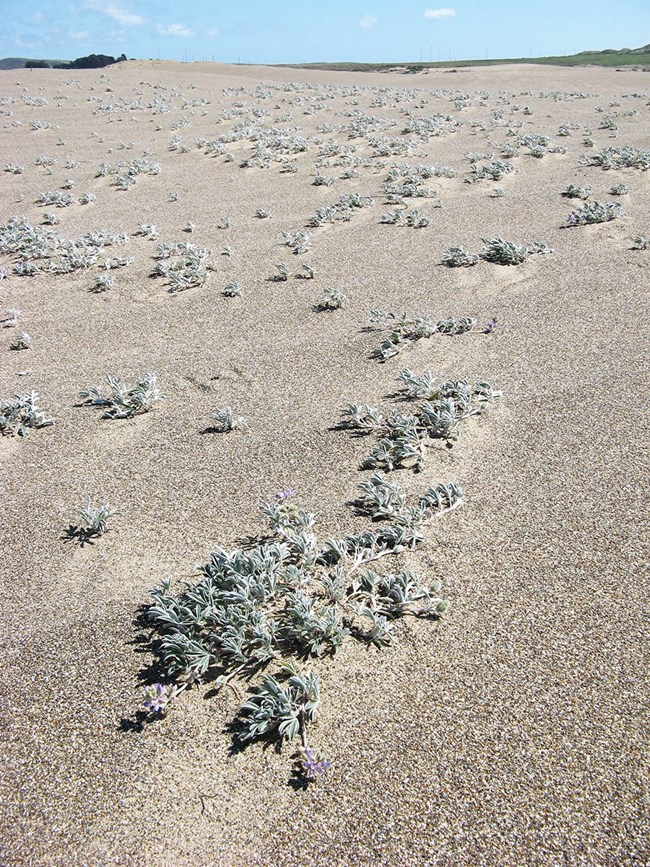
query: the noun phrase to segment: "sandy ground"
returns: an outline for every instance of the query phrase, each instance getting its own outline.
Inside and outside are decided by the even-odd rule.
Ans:
[[[103,71],[2,71],[1,163],[24,164],[23,174],[2,173],[1,223],[18,214],[38,226],[44,211],[56,211],[63,238],[97,229],[130,234],[129,245],[111,252],[135,257],[105,294],[89,293],[95,272],[17,277],[5,256],[0,305],[23,310],[19,326],[33,337],[31,350],[9,351],[14,329],[0,330],[1,397],[36,388],[57,425],[2,441],[2,609],[0,862],[4,865],[635,865],[650,864],[648,809],[647,380],[647,298],[650,252],[630,250],[635,235],[650,236],[649,172],[588,168],[581,159],[607,146],[648,147],[650,72],[513,66],[416,75],[327,73],[258,67],[131,62]],[[189,580],[211,549],[263,531],[260,503],[287,485],[298,490],[301,504],[317,513],[323,537],[360,526],[349,510],[370,444],[335,428],[342,406],[352,401],[390,407],[398,372],[405,366],[443,376],[486,378],[504,391],[498,407],[465,425],[454,449],[432,448],[424,473],[396,472],[398,482],[413,494],[440,480],[458,480],[466,491],[466,506],[432,526],[409,564],[442,581],[451,609],[439,624],[410,618],[398,623],[396,644],[378,653],[348,642],[336,657],[315,660],[324,702],[311,738],[333,761],[332,773],[303,792],[289,786],[290,752],[256,745],[232,755],[227,727],[246,692],[245,683],[212,699],[204,687],[184,694],[165,718],[136,731],[129,724],[141,704],[139,674],[149,660],[135,618],[151,587],[167,575]],[[494,334],[425,339],[384,365],[368,358],[380,335],[366,331],[371,308],[437,316],[499,316]],[[235,158],[208,156],[194,145],[256,120],[306,136],[310,149],[296,156],[298,172],[238,167],[254,148],[248,139],[228,145]],[[167,400],[132,421],[102,421],[97,410],[76,407],[78,391],[112,373],[129,380],[155,370]],[[423,230],[383,224],[382,182],[393,163],[451,165],[457,177],[427,181],[439,197],[408,202],[431,218]],[[211,248],[219,266],[204,286],[173,295],[151,273],[155,243],[135,234],[140,223],[156,223],[162,242],[188,241]],[[546,134],[568,151],[535,159],[522,149],[495,199],[489,179],[470,185],[467,152],[498,153],[514,132]],[[544,240],[555,251],[515,267],[443,268],[440,256],[453,244],[479,252],[482,238],[498,235],[520,243]],[[620,220],[581,228],[561,229],[573,204],[559,195],[569,183],[591,186],[595,200],[615,201],[608,189],[621,181],[629,187]],[[313,230],[309,253],[297,258],[282,243],[282,231],[299,231],[314,211],[353,191],[376,199],[349,221]],[[112,531],[83,549],[60,538],[87,495],[118,508]],[[354,114],[398,121],[373,136],[417,141],[410,154],[377,158],[367,138],[347,138]],[[144,155],[162,166],[122,192],[96,169]],[[463,122],[458,131],[426,141],[402,133],[407,117],[449,114]],[[331,141],[358,148],[359,177],[343,181],[344,166],[316,167],[320,146]],[[249,419],[249,432],[201,436],[208,413],[227,404]],[[41,191],[60,189],[67,177],[75,181],[73,193],[95,192],[95,202],[56,209],[34,204]],[[314,264],[315,280],[268,281],[278,261],[295,271],[303,260]],[[341,288],[350,299],[343,309],[321,314],[312,309],[326,287]],[[243,287],[238,299],[220,294],[230,278]],[[311,185],[319,171],[337,179],[330,188]],[[35,163],[39,154],[56,158],[51,175]],[[598,127],[608,114],[615,118],[619,134]],[[30,120],[50,121],[57,129],[30,129]],[[168,149],[176,133],[189,153]],[[560,124],[573,124],[571,136],[556,136]],[[596,146],[582,145],[588,128]]]

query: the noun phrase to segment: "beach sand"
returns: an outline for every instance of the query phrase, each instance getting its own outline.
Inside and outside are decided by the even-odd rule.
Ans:
[[[2,173],[1,225],[17,214],[39,226],[44,210],[57,213],[56,232],[69,239],[93,229],[128,233],[129,243],[106,253],[135,257],[105,293],[90,293],[96,270],[18,278],[11,271],[16,257],[2,257],[1,308],[18,307],[33,348],[9,351],[16,329],[0,329],[0,397],[35,389],[56,425],[2,441],[2,601],[0,861],[3,865],[475,865],[639,865],[649,863],[648,822],[647,310],[650,252],[630,249],[637,235],[650,236],[649,173],[633,169],[604,171],[583,161],[605,147],[648,147],[650,71],[507,65],[404,75],[134,61],[101,70],[14,70],[1,72],[0,164],[24,164],[23,174]],[[336,428],[344,404],[368,403],[389,411],[403,367],[444,377],[486,379],[504,393],[493,409],[464,423],[453,450],[434,443],[422,474],[400,469],[392,476],[413,496],[441,480],[461,483],[465,506],[427,527],[425,543],[402,561],[442,584],[451,608],[440,622],[406,617],[395,624],[396,643],[380,652],[349,640],[338,654],[309,662],[321,679],[322,706],[310,739],[334,763],[330,773],[303,791],[289,786],[292,748],[254,744],[234,754],[227,728],[248,690],[244,682],[213,697],[205,686],[186,691],[164,717],[139,729],[132,723],[141,704],[140,672],[151,660],[136,615],[160,579],[191,580],[216,544],[229,548],[266,528],[259,506],[281,488],[296,488],[300,505],[317,513],[320,538],[357,531],[366,525],[351,509],[371,442]],[[368,356],[382,336],[366,329],[374,307],[410,315],[499,317],[495,333],[426,338],[382,365]],[[253,123],[290,129],[309,140],[294,172],[239,166],[255,147],[249,138],[225,145],[235,159],[208,155],[194,144]],[[134,420],[102,421],[99,410],[78,405],[78,391],[113,373],[130,382],[153,370],[167,399]],[[383,224],[385,174],[395,164],[452,166],[457,176],[426,180],[438,197],[406,200],[431,218],[423,230]],[[210,248],[218,266],[204,285],[174,294],[152,272],[156,244],[185,241]],[[554,251],[509,268],[484,261],[468,269],[440,266],[443,251],[459,244],[474,252],[495,235],[520,243],[545,242]],[[498,154],[515,134],[544,134],[568,150],[535,159],[523,146],[503,181],[470,183],[469,152]],[[616,201],[608,189],[625,182],[622,218],[603,224],[563,229],[575,202],[559,196],[568,184],[592,187],[591,200]],[[294,257],[281,232],[303,230],[310,215],[351,192],[375,198],[350,220],[312,229],[309,252]],[[119,510],[107,535],[82,548],[61,540],[86,496]],[[127,162],[145,153],[162,167],[124,192],[96,173],[101,163]],[[371,116],[395,123],[369,135],[416,142],[410,153],[378,157],[366,137],[349,138],[351,122]],[[460,120],[458,130],[426,140],[402,132],[409,119],[438,114]],[[202,435],[210,411],[229,405],[248,420],[249,431]],[[345,166],[317,166],[322,145],[356,147],[359,177],[341,179]],[[96,201],[62,208],[36,206],[40,192],[60,189],[66,178],[74,179],[74,197],[91,190]],[[269,281],[279,261],[295,273],[304,261],[316,268],[314,280]],[[341,310],[314,311],[325,288],[340,288],[349,298]],[[139,224],[156,224],[158,243],[136,234]],[[230,278],[243,289],[236,299],[221,295]],[[35,162],[40,154],[56,158],[51,175]],[[332,187],[312,186],[319,172],[336,178]],[[31,130],[31,120],[48,121],[57,128]],[[169,150],[175,134],[188,153]],[[614,116],[618,135],[600,125]]]

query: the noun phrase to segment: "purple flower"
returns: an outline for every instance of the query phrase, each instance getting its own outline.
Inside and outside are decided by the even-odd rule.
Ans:
[[[302,764],[301,764],[303,772],[308,778],[313,780],[327,771],[331,766],[331,762],[323,758],[319,752],[308,747],[301,751]]]
[[[293,489],[287,489],[275,493],[274,498],[279,502],[283,502],[294,496],[297,492]]]
[[[485,328],[485,333],[490,333],[497,327],[498,321],[496,318],[491,318],[487,320]]]
[[[154,685],[145,687],[143,692],[144,706],[147,710],[153,713],[163,713],[166,709],[169,702],[172,696],[168,692],[167,686],[160,683]]]

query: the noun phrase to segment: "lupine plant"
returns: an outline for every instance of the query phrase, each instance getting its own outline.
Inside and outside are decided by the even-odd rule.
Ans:
[[[150,276],[157,277],[162,276],[168,278],[168,287],[171,294],[196,286],[202,286],[207,280],[208,272],[216,270],[216,265],[209,257],[212,251],[208,248],[202,248],[188,242],[182,242],[174,244],[157,244],[155,256],[157,262]],[[144,227],[150,228],[155,231],[155,227]]]
[[[209,431],[213,431],[221,433],[230,432],[236,430],[248,430],[248,425],[247,421],[244,417],[235,415],[231,407],[227,406],[210,414],[209,418],[211,423],[208,428]]]
[[[92,504],[88,495],[85,505],[76,510],[81,519],[79,524],[71,523],[63,535],[63,540],[67,542],[75,542],[83,547],[87,544],[93,544],[94,539],[102,536],[108,531],[108,520],[118,513],[107,503],[95,508]]]
[[[241,289],[237,281],[232,279],[227,282],[222,294],[226,297],[236,297],[241,295]]]
[[[55,420],[47,417],[44,411],[37,405],[38,393],[33,390],[25,394],[17,395],[14,400],[0,400],[0,434],[4,435],[25,437],[31,428],[38,428],[53,425]]]
[[[469,253],[461,246],[448,248],[443,255],[442,259],[442,263],[448,267],[470,267],[477,264],[480,258],[478,255]]]
[[[307,252],[311,236],[309,232],[303,231],[294,232],[284,231],[283,233],[284,244],[290,248],[296,256]]]
[[[650,150],[641,150],[631,147],[626,147],[620,148],[614,147],[610,147],[591,155],[587,164],[594,166],[599,166],[606,170],[625,168],[635,168],[644,171],[650,169]]]
[[[29,334],[24,331],[17,333],[9,347],[13,350],[23,350],[31,348],[31,338]]]
[[[10,308],[2,312],[2,326],[5,328],[14,327],[17,325],[19,316],[21,315],[21,311],[17,308]]]
[[[380,329],[385,329],[390,332],[371,353],[371,357],[384,361],[411,347],[415,341],[425,338],[429,338],[435,334],[456,335],[476,331],[477,320],[472,317],[449,318],[437,320],[427,316],[416,316],[410,317],[405,314],[398,315],[381,309],[371,310],[370,323]],[[498,320],[494,317],[489,319],[483,329],[483,333],[491,333],[496,326]]]
[[[77,510],[78,513],[83,523],[83,531],[86,536],[100,536],[105,534],[108,528],[107,523],[109,519],[118,513],[107,503],[97,507],[92,505],[90,497],[88,495],[85,505]]]
[[[423,525],[462,505],[463,494],[457,484],[441,484],[428,490],[411,506],[398,488],[375,475],[370,485],[361,486],[359,508],[376,522],[386,518],[394,524],[319,543],[313,529],[317,517],[296,505],[293,490],[281,491],[261,508],[268,519],[272,539],[250,550],[216,548],[200,571],[200,579],[174,594],[170,578],[151,592],[153,600],[145,615],[159,639],[152,645],[169,681],[145,687],[144,706],[150,716],[163,714],[186,687],[209,680],[218,691],[239,674],[249,680],[259,672],[265,672],[239,710],[235,739],[245,744],[259,737],[272,737],[284,741],[300,737],[297,769],[305,781],[317,778],[330,767],[330,762],[309,744],[307,729],[315,720],[320,700],[320,678],[311,670],[300,670],[297,660],[335,654],[349,637],[380,649],[394,641],[393,620],[407,615],[438,619],[449,605],[440,595],[440,582],[426,583],[415,571],[398,570],[381,575],[368,564],[416,546],[423,541]]]
[[[284,263],[276,263],[275,267],[277,273],[273,275],[269,278],[272,282],[284,282],[288,280],[290,273],[287,267]]]
[[[107,274],[100,274],[96,276],[95,281],[90,291],[96,293],[101,293],[106,291],[112,287],[114,283],[114,276]]]
[[[588,203],[572,212],[566,217],[566,225],[569,227],[606,222],[616,219],[622,215],[622,210],[620,204],[616,203],[608,203],[602,204],[597,201],[592,204]]]
[[[122,383],[120,379],[111,375],[105,376],[105,382],[109,389],[109,394],[103,395],[98,387],[90,387],[81,391],[78,395],[84,403],[105,409],[102,418],[110,419],[129,418],[150,411],[156,402],[163,400],[164,396],[158,388],[155,373],[149,373],[145,376],[131,385]]]
[[[338,289],[326,288],[324,291],[323,296],[317,305],[317,309],[321,311],[335,310],[341,308],[347,300],[347,296],[342,290]]]
[[[527,259],[529,255],[552,253],[552,249],[543,242],[533,242],[528,245],[519,245],[499,237],[489,239],[483,238],[484,248],[479,255],[481,259],[492,263],[509,266],[519,264]]]
[[[314,279],[315,275],[315,270],[313,266],[307,263],[302,263],[301,267],[301,271],[294,275],[299,279]]]
[[[562,191],[561,195],[566,198],[578,198],[584,200],[588,198],[591,192],[591,187],[581,187],[571,184],[570,184]]]
[[[129,240],[127,235],[109,233],[97,230],[88,232],[76,239],[67,239],[59,237],[52,231],[30,225],[24,218],[13,217],[6,226],[0,227],[0,253],[19,257],[13,267],[13,273],[19,276],[31,276],[39,273],[58,274],[66,274],[96,266],[108,269],[128,265],[133,260],[129,257],[99,258],[104,248],[108,246],[126,244]]]
[[[491,239],[482,239],[484,244],[484,249],[479,256],[486,261],[503,265],[515,265],[525,261],[529,254],[529,250],[527,246],[523,245],[518,245],[513,242],[507,241],[499,237]]]
[[[406,400],[421,400],[414,412],[406,413],[393,409],[388,417],[383,418],[374,410],[364,416],[362,408],[355,417],[356,405],[350,405],[344,409],[340,425],[368,433],[374,430],[380,437],[379,442],[362,464],[365,469],[392,471],[400,467],[408,467],[419,472],[425,465],[427,448],[433,439],[442,439],[447,447],[451,447],[458,437],[458,428],[461,421],[483,411],[491,401],[500,396],[501,392],[485,381],[478,381],[472,384],[465,380],[453,380],[438,382],[430,372],[418,376],[408,368],[401,371],[397,379],[403,383]]]

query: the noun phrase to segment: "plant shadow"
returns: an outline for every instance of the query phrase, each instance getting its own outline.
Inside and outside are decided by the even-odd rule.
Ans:
[[[86,545],[93,545],[95,539],[102,535],[96,530],[77,526],[71,524],[60,537],[63,542],[75,544],[82,548]]]

